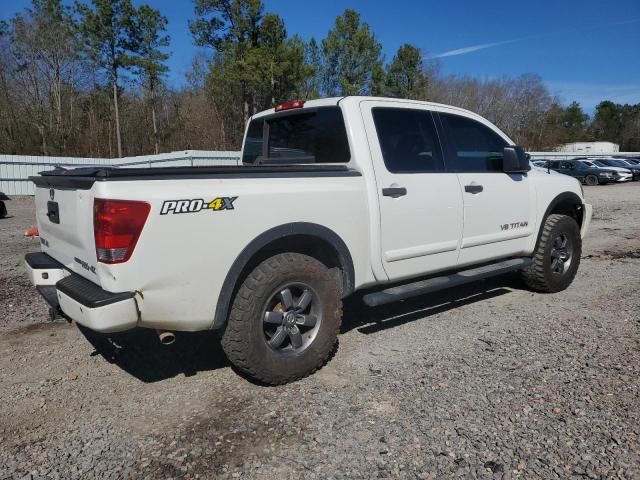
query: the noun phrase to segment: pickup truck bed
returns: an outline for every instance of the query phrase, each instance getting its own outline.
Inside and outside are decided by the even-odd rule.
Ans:
[[[203,179],[274,178],[320,177],[361,176],[360,172],[343,165],[324,164],[316,165],[308,164],[306,165],[247,166],[158,167],[152,168],[89,167],[70,169],[58,169],[40,172],[38,176],[33,176],[29,178],[35,185],[43,187],[68,187],[80,189],[89,189],[97,181],[177,180],[198,178]]]

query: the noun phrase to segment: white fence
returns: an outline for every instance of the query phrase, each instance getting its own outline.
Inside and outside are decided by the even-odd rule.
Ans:
[[[234,151],[207,151],[188,150],[155,155],[128,157],[117,159],[66,157],[29,156],[11,155],[0,155],[0,191],[10,195],[34,195],[34,184],[28,180],[28,176],[33,176],[44,170],[50,170],[56,166],[69,167],[92,166],[146,167],[157,166],[203,166],[226,165],[237,166],[240,162],[240,152]]]
[[[129,157],[118,159],[63,157],[27,156],[11,155],[0,155],[0,191],[10,195],[34,195],[34,185],[28,180],[29,176],[37,175],[41,171],[51,169],[57,166],[67,167],[96,166],[103,165],[125,167],[178,166],[193,166],[240,165],[240,152],[234,151],[209,151],[187,150],[156,155]],[[622,152],[594,154],[586,154],[578,152],[529,152],[533,160],[544,159],[550,159],[563,160],[587,156],[592,158],[618,156],[631,156],[640,157],[640,152]]]

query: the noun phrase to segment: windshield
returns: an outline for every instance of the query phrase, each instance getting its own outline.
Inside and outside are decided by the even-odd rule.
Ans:
[[[630,166],[622,160],[603,160],[604,164],[625,168]]]
[[[578,161],[582,164],[592,168],[597,168],[597,165],[589,161],[581,160],[582,161]]]

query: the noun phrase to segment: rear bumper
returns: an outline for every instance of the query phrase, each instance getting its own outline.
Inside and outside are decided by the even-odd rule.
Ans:
[[[64,266],[51,257],[41,252],[35,252],[25,255],[25,265],[30,281],[37,286],[55,286],[56,283],[70,274],[64,267]]]
[[[101,332],[114,332],[126,330],[133,328],[138,324],[139,312],[134,292],[124,292],[116,293],[105,291],[101,287],[79,275],[70,272],[52,258],[43,253],[33,253],[25,255],[25,265],[30,279],[49,304],[54,308],[59,308],[65,316],[90,329]]]

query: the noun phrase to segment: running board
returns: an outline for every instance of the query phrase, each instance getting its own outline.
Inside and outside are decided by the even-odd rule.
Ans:
[[[373,307],[433,292],[488,278],[524,268],[530,264],[532,260],[528,257],[523,257],[503,261],[496,263],[461,271],[448,275],[439,276],[416,282],[392,287],[382,291],[370,293],[363,296],[363,300],[366,305]]]

